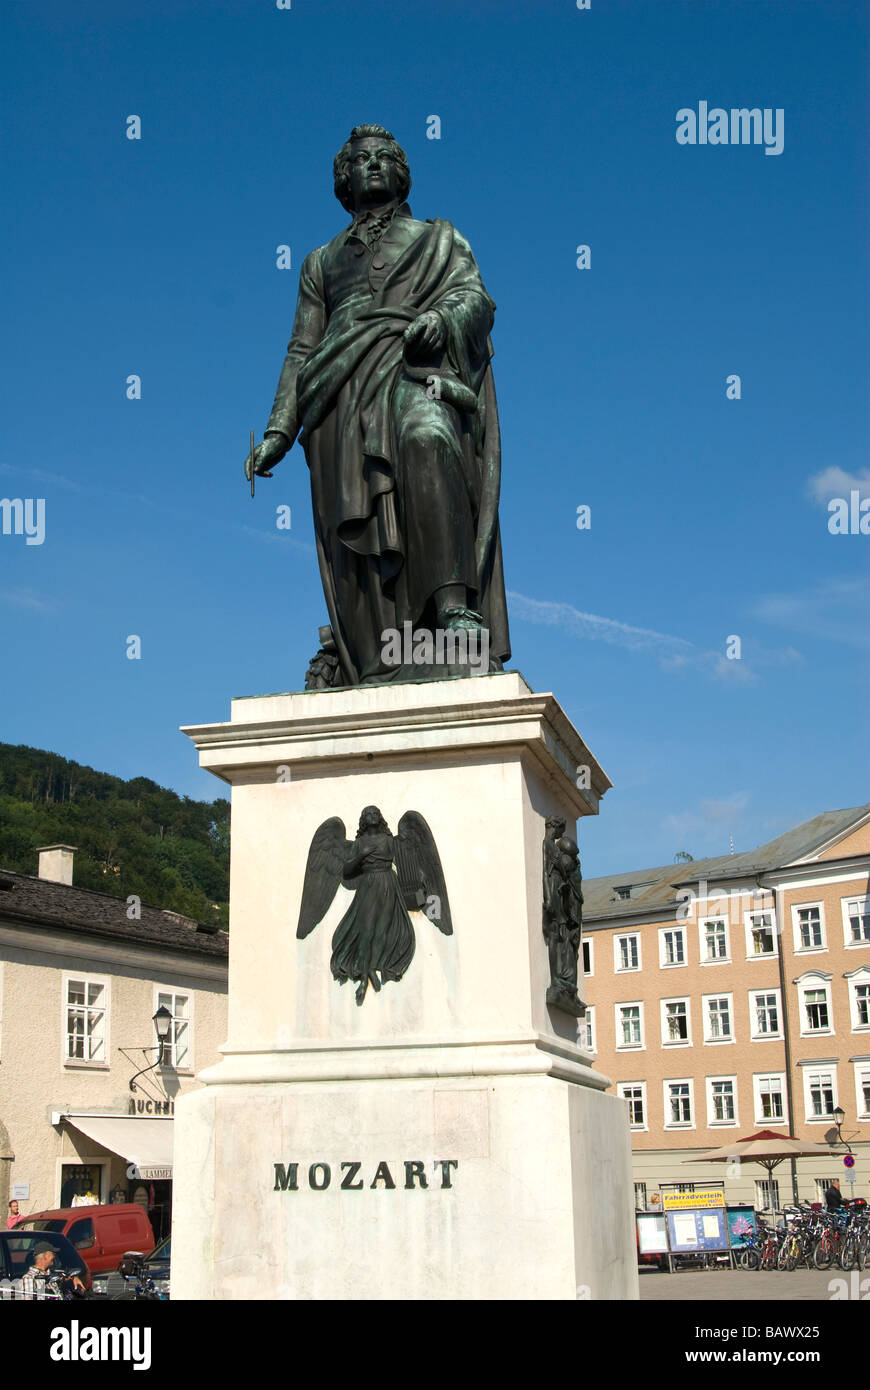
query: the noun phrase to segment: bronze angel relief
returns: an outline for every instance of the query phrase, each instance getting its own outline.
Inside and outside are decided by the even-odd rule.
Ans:
[[[453,929],[441,861],[430,828],[421,814],[410,810],[401,817],[395,838],[377,806],[363,809],[355,842],[347,840],[344,822],[335,816],[322,823],[314,834],[308,855],[297,933],[299,940],[307,937],[327,914],[340,884],[355,894],[335,931],[332,944],[331,972],[342,985],[348,980],[357,981],[356,1002],[362,1005],[369,983],[377,992],[386,981],[401,981],[415,954],[415,934],[409,912],[422,911],[444,935],[452,935]]]

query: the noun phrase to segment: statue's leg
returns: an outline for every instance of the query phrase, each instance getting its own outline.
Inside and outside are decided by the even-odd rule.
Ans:
[[[422,384],[403,377],[397,384],[393,401],[397,450],[396,471],[401,527],[405,541],[405,568],[403,587],[408,610],[401,617],[417,623],[430,599],[434,597],[439,614],[452,607],[475,606],[478,584],[475,555],[476,498],[463,453],[461,420],[456,408],[446,402],[428,398]]]
[[[443,585],[435,591],[434,598],[439,621],[442,626],[446,625],[451,611],[468,606],[468,590],[464,584],[451,584]]]
[[[358,553],[341,543],[335,526],[340,484],[340,471],[337,463],[340,447],[339,414],[334,411],[308,439],[307,457],[310,473],[314,528],[320,571],[329,620],[336,646],[344,684],[354,686],[380,665],[381,632],[395,625],[395,607],[384,593],[379,556]]]

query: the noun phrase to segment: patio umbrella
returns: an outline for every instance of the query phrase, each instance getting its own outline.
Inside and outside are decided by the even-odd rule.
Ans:
[[[816,1143],[782,1135],[770,1130],[762,1130],[744,1138],[733,1140],[725,1146],[688,1159],[682,1162],[728,1162],[738,1158],[742,1161],[755,1161],[767,1170],[769,1179],[774,1168],[784,1160],[801,1157],[824,1156],[830,1157],[833,1151],[829,1145]]]
[[[730,1162],[737,1158],[743,1161],[756,1162],[766,1170],[770,1182],[774,1168],[783,1161],[800,1157],[829,1156],[834,1152],[829,1145],[816,1143],[782,1135],[770,1130],[761,1130],[747,1137],[733,1140],[725,1146],[688,1159],[682,1162]]]

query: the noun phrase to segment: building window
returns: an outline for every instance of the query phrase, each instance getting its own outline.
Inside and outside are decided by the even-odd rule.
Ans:
[[[189,994],[163,990],[156,992],[157,1008],[164,1007],[172,1014],[172,1025],[163,1050],[163,1066],[177,1070],[189,1069],[191,1064],[191,999]]]
[[[589,1053],[595,1053],[594,1012],[594,1006],[587,1006],[585,1017],[579,1021],[580,1029],[581,1044]]]
[[[623,885],[614,888],[614,896],[616,900],[628,900],[631,896],[631,885]]]
[[[757,1075],[753,1078],[756,1098],[756,1121],[766,1121],[782,1122],[785,1118],[784,1095],[784,1078],[781,1074]]]
[[[683,929],[679,928],[661,930],[660,937],[660,962],[663,967],[685,964],[685,935]]]
[[[844,974],[848,989],[852,1031],[867,1031],[870,1027],[870,965],[861,965],[855,970]]]
[[[752,958],[763,956],[771,956],[775,954],[774,914],[770,910],[761,912],[751,912],[747,915],[748,919],[749,946],[748,955]]]
[[[82,1205],[98,1205],[103,1197],[103,1173],[105,1165],[101,1163],[79,1163],[73,1164],[63,1163],[61,1167],[60,1190],[60,1208],[67,1208]]]
[[[754,1023],[753,1035],[757,1037],[773,1037],[779,1035],[779,999],[777,991],[752,993],[751,998]]]
[[[617,971],[639,970],[640,966],[640,951],[639,938],[637,934],[615,937],[616,954],[615,967]]]
[[[688,1001],[684,1000],[662,1001],[663,1014],[662,1027],[662,1038],[663,1044],[674,1043],[688,1043],[689,1036]]]
[[[642,1032],[642,1005],[638,1003],[617,1006],[617,1037],[622,1040],[617,1046],[628,1047],[639,1047],[643,1045]]]
[[[731,996],[724,996],[706,997],[704,1001],[705,1005],[706,1037],[707,1041],[733,1041],[731,1018],[732,1013]]]
[[[675,1126],[688,1126],[692,1124],[692,1107],[691,1082],[687,1080],[666,1082],[666,1112],[668,1119],[666,1127]]]
[[[827,1119],[832,1118],[835,1105],[835,1098],[833,1078],[833,1073],[829,1071],[808,1072],[806,1084],[809,1101],[807,1119]]]
[[[817,1178],[814,1180],[815,1190],[815,1200],[820,1203],[824,1204],[826,1191],[832,1186],[832,1179],[824,1178]]]
[[[734,1078],[725,1078],[721,1079],[709,1079],[709,1103],[708,1114],[711,1123],[732,1123],[736,1120],[735,1097],[735,1083]]]
[[[804,1000],[807,1032],[829,1031],[829,1018],[827,992],[825,988],[818,989],[807,989],[804,993]]]
[[[705,956],[707,962],[721,961],[728,959],[727,925],[725,920],[720,918],[709,919],[704,922]]]
[[[846,900],[846,923],[848,930],[845,944],[865,944],[870,942],[870,897],[864,897]]]
[[[617,1094],[627,1102],[629,1123],[630,1127],[634,1129],[641,1129],[645,1127],[645,1083],[619,1083],[617,1087]]]
[[[870,1119],[870,1066],[856,1067],[856,1089],[859,1119]]]
[[[797,932],[796,949],[804,951],[822,949],[824,945],[823,930],[820,904],[796,909]]]
[[[755,1206],[757,1210],[772,1212],[779,1211],[779,1183],[777,1179],[756,1179],[755,1184],[756,1191]]]
[[[643,1182],[634,1182],[635,1210],[645,1210],[648,1204],[647,1199],[647,1185]]]
[[[802,1036],[807,1037],[831,1034],[833,1030],[833,1021],[830,991],[831,974],[818,970],[806,972],[794,981],[798,988],[800,1028]]]
[[[582,950],[583,972],[584,976],[591,976],[593,973],[593,944],[591,940],[587,938],[582,940]]]
[[[90,1063],[105,1063],[107,1056],[107,1014],[108,986],[106,981],[90,977],[67,977],[66,982],[66,1047],[65,1056],[67,1061]]]

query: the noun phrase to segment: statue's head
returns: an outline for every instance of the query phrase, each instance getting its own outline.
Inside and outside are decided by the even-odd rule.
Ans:
[[[546,829],[546,833],[557,839],[564,833],[566,826],[566,822],[565,818],[556,816],[554,817],[547,817],[545,823]]]
[[[367,833],[389,833],[389,828],[377,806],[368,806],[361,812],[358,831],[358,837]]]
[[[337,198],[348,212],[353,213],[367,206],[377,206],[397,198],[404,201],[412,185],[406,154],[390,132],[381,126],[368,124],[353,127],[348,139],[334,159],[334,190]]]

